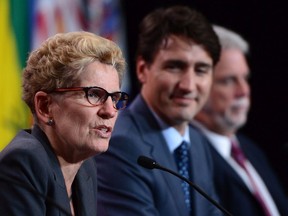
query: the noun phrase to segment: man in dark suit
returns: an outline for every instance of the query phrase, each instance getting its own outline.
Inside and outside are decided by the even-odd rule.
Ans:
[[[104,215],[167,216],[186,216],[190,215],[205,216],[218,215],[222,213],[202,196],[190,188],[179,179],[172,175],[158,170],[145,169],[137,164],[138,157],[142,155],[155,159],[158,163],[177,172],[188,174],[188,178],[196,183],[213,198],[217,199],[212,181],[213,167],[207,146],[203,145],[203,138],[193,128],[189,128],[188,124],[194,116],[202,107],[208,96],[212,79],[212,69],[218,60],[220,52],[219,42],[211,26],[199,12],[186,7],[175,6],[167,9],[159,9],[146,16],[140,26],[140,31],[137,58],[137,76],[142,85],[141,92],[133,102],[128,109],[119,114],[108,150],[104,155],[97,156],[99,192],[98,213]],[[184,166],[177,167],[174,152],[184,140],[185,149],[189,167],[187,172],[183,171]]]
[[[256,216],[271,215],[275,216],[280,215],[288,215],[288,210],[285,195],[279,184],[280,184],[276,177],[263,153],[251,140],[244,136],[237,133],[238,129],[246,123],[247,116],[250,106],[250,87],[248,81],[250,73],[247,61],[247,56],[249,49],[248,43],[239,35],[229,30],[219,26],[214,26],[214,29],[219,38],[222,49],[220,59],[215,68],[210,97],[204,107],[196,117],[192,124],[200,129],[209,141],[216,173],[214,180],[219,198],[223,206],[235,216],[242,216],[251,215]]]

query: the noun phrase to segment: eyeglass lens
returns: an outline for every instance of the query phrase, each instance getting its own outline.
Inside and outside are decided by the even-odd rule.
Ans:
[[[100,88],[92,87],[94,88],[89,88],[87,91],[87,98],[90,103],[94,105],[102,104],[105,103],[105,102],[109,96],[111,96],[114,106],[117,110],[125,108],[127,104],[128,99],[128,95],[126,93],[120,92],[109,93],[105,90]]]

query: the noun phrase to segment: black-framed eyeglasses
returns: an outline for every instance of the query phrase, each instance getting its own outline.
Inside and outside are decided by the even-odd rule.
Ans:
[[[77,91],[81,91],[81,90],[85,92],[85,96],[87,100],[91,105],[95,106],[100,105],[105,103],[109,96],[111,96],[113,102],[113,106],[116,110],[120,110],[125,108],[127,105],[129,99],[129,95],[127,93],[119,91],[110,93],[108,92],[104,89],[100,87],[94,86],[90,87],[81,87],[61,88],[57,88],[52,92],[60,92]]]

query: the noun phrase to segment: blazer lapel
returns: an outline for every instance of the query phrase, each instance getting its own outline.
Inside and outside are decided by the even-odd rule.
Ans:
[[[144,141],[150,148],[150,155],[145,155],[152,158],[160,165],[176,172],[178,172],[176,164],[173,156],[170,152],[167,145],[165,140],[161,132],[161,129],[153,114],[149,109],[141,96],[138,96],[133,104],[130,109],[132,110],[132,115],[138,127],[141,131],[142,136]],[[162,176],[167,187],[175,201],[174,203],[178,209],[179,215],[188,215],[188,211],[184,201],[184,197],[181,185],[182,180],[175,176],[171,174],[164,171],[159,170]],[[179,202],[182,198],[183,202]]]
[[[75,181],[75,185],[74,185],[77,198],[77,211],[80,213],[78,214],[84,216],[95,215],[96,213],[96,204],[94,196],[94,192],[95,188],[93,187],[93,183],[92,179],[88,173],[81,167],[76,176]],[[81,166],[85,166],[84,164]]]
[[[230,181],[232,182],[236,182],[239,186],[240,187],[245,191],[247,191],[247,193],[250,193],[249,189],[240,177],[236,172],[228,163],[217,151],[214,147],[211,146],[212,154],[215,160],[218,161],[218,166],[221,167],[219,170],[224,170],[228,176],[227,178],[235,179]],[[215,172],[217,172],[217,167],[215,167]]]
[[[159,170],[167,186],[167,190],[170,190],[170,192],[175,201],[176,208],[178,209],[179,215],[188,215],[188,210],[186,204],[185,206],[184,196],[181,184],[182,180],[172,174],[162,171]],[[156,145],[152,150],[151,154],[152,156],[157,162],[160,165],[174,171],[174,172],[178,173],[178,172],[174,158],[172,154],[169,151],[163,137],[162,136],[163,141],[162,142],[165,146]],[[182,202],[179,202],[179,200],[183,200]]]
[[[47,137],[41,129],[36,125],[35,125],[32,130],[32,134],[38,139],[45,149],[50,160],[50,167],[54,174],[54,182],[55,180],[57,187],[58,185],[57,192],[57,196],[60,197],[61,203],[59,200],[59,203],[63,209],[64,208],[67,212],[70,212],[70,206],[63,175],[59,165],[58,159],[57,158],[53,152],[48,139]],[[66,215],[66,213],[63,213],[59,208],[59,215]]]

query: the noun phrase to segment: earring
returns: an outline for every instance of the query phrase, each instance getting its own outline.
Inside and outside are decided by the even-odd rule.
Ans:
[[[54,123],[54,121],[52,118],[48,119],[47,124],[47,125],[52,126]]]

